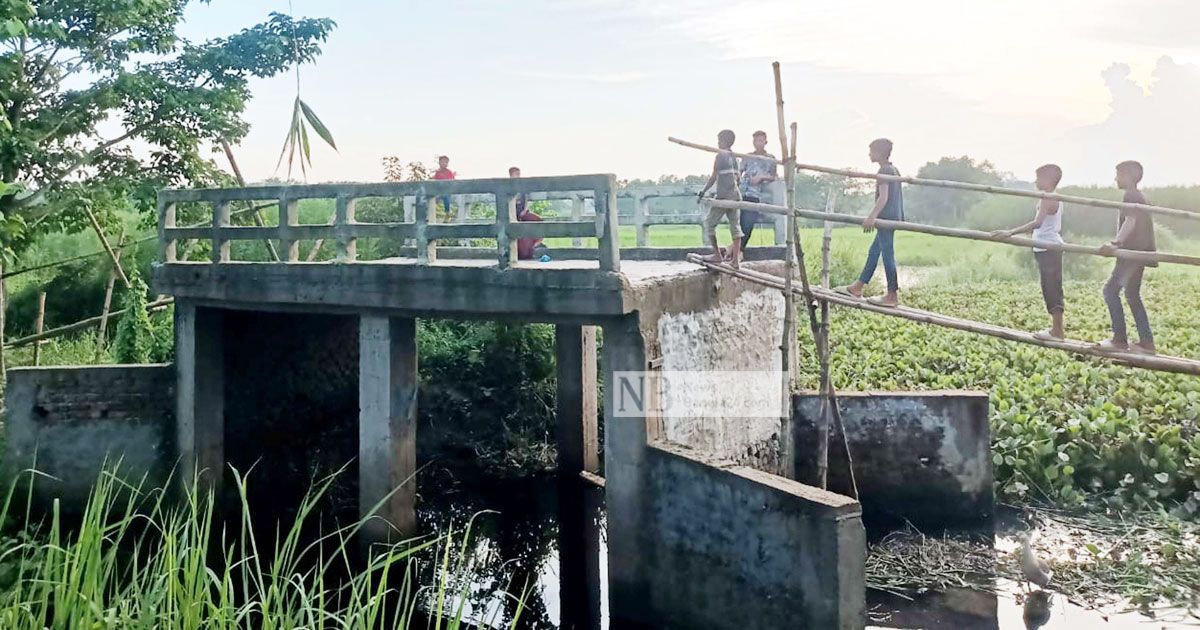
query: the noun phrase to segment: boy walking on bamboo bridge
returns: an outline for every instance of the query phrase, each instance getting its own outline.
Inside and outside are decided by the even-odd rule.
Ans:
[[[1048,330],[1035,333],[1034,337],[1043,340],[1061,340],[1065,338],[1064,324],[1063,255],[1062,250],[1049,250],[1034,246],[1033,251],[1039,272],[1041,289],[1046,308],[1051,317],[1052,325]],[[1040,243],[1062,244],[1062,202],[1048,199],[1040,199],[1036,204],[1034,220],[1009,230],[996,230],[992,235],[1008,237],[1032,232],[1032,238]],[[1040,192],[1053,193],[1062,179],[1062,168],[1053,164],[1046,164],[1036,170],[1035,186]]]
[[[868,300],[873,304],[892,307],[899,306],[897,269],[894,250],[894,230],[885,228],[875,229],[876,221],[880,219],[896,221],[904,221],[902,188],[899,181],[877,180],[874,208],[862,224],[865,232],[877,231],[860,278],[850,285],[835,290],[861,299],[866,284],[870,281],[882,257],[887,287],[886,295]],[[899,176],[898,170],[890,161],[893,145],[889,139],[879,138],[869,144],[869,156],[871,161],[879,165],[878,175]]]
[[[714,253],[705,259],[710,262],[726,261],[736,269],[740,263],[742,231],[740,223],[740,210],[711,207],[703,223],[706,238]],[[718,133],[718,146],[720,150],[715,157],[713,171],[708,181],[699,193],[697,201],[699,203],[710,188],[716,185],[716,200],[742,201],[739,185],[739,173],[737,159],[731,151],[735,138],[734,131],[726,129]],[[731,236],[730,247],[723,258],[716,234],[716,229],[722,217],[727,217]]]
[[[1117,259],[1112,273],[1103,290],[1103,295],[1111,317],[1113,332],[1112,339],[1095,345],[1097,349],[1109,351],[1130,351],[1142,354],[1156,354],[1156,348],[1147,313],[1141,298],[1140,292],[1145,268],[1158,265],[1153,262],[1148,263],[1127,259]],[[1150,213],[1140,208],[1122,207],[1119,212],[1117,237],[1100,249],[1108,254],[1120,249],[1149,252],[1156,251],[1153,221]],[[1137,161],[1127,161],[1116,165],[1116,180],[1118,187],[1125,191],[1123,199],[1124,203],[1144,205],[1148,202],[1138,187],[1143,175],[1143,166]],[[1125,315],[1120,295],[1123,288],[1139,337],[1138,341],[1132,344],[1128,342]]]

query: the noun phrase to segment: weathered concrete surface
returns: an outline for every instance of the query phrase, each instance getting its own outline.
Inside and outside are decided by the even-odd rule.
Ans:
[[[385,543],[411,538],[416,535],[416,441],[418,370],[416,323],[414,319],[362,316],[359,327],[359,514],[368,519],[363,532],[366,541]]]
[[[865,517],[870,526],[909,522],[921,528],[958,527],[990,527],[994,505],[987,392],[933,391],[927,392],[839,392],[839,402],[853,460]],[[815,482],[816,420],[819,416],[820,398],[811,392],[795,395],[797,479],[811,483]],[[829,489],[839,492],[849,492],[844,453],[834,427],[829,452]]]
[[[8,370],[5,469],[7,478],[33,467],[51,477],[37,476],[34,499],[44,508],[58,498],[65,513],[82,511],[96,479],[106,465],[116,468],[121,478],[136,486],[144,476],[147,487],[161,487],[168,477],[175,460],[172,441],[175,402],[174,371],[171,365],[17,368]]]
[[[636,621],[664,628],[747,629],[785,627],[823,629],[861,628],[865,625],[864,598],[865,535],[859,505],[851,499],[753,469],[710,460],[689,449],[655,441],[647,450],[645,464],[646,486],[645,544],[640,559],[647,578],[647,608]]]
[[[664,313],[657,324],[664,373],[675,371],[755,371],[776,373],[775,380],[781,381],[781,347],[784,300],[778,291],[743,291],[731,300],[698,312]],[[779,443],[781,429],[779,418],[691,417],[678,417],[666,412],[663,419],[663,439],[672,443],[687,446],[712,457],[744,463],[768,472],[781,473]]]
[[[187,488],[194,482],[203,489],[210,489],[220,494],[225,474],[225,418],[224,311],[198,306],[187,300],[178,301],[174,312],[176,390],[177,395],[175,436],[181,466],[179,480]]]
[[[556,382],[556,432],[558,472],[573,476],[583,471],[599,474],[598,409],[596,328],[591,326],[560,325],[555,327]]]

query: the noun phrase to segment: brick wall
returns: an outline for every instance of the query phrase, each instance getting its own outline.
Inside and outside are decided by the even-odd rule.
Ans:
[[[162,485],[174,463],[173,433],[175,372],[171,365],[16,368],[8,371],[6,410],[6,453],[4,465],[8,477],[33,467],[54,479],[38,477],[35,493],[37,502],[48,505],[52,499],[59,498],[65,511],[81,510],[100,471],[107,465],[117,466],[121,476],[135,485],[146,474],[148,484]]]

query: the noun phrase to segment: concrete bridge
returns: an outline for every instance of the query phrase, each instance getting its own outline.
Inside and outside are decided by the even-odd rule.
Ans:
[[[707,273],[682,259],[694,249],[619,248],[616,182],[612,175],[163,191],[159,197],[160,261],[153,270],[153,290],[176,298],[176,364],[138,372],[12,371],[9,408],[18,435],[9,439],[14,461],[27,461],[65,416],[83,414],[76,406],[126,388],[138,394],[109,404],[103,413],[129,423],[156,413],[144,408],[168,371],[174,386],[160,460],[179,460],[214,488],[223,484],[227,422],[253,422],[253,408],[289,405],[314,385],[291,378],[289,368],[307,348],[323,347],[353,365],[321,385],[356,389],[358,446],[359,508],[364,515],[381,505],[365,534],[372,541],[394,540],[414,533],[418,365],[416,327],[418,317],[549,323],[556,327],[559,472],[604,474],[607,517],[609,607],[612,618],[662,627],[735,628],[776,626],[781,618],[801,628],[857,628],[863,625],[864,532],[861,505],[848,497],[798,483],[783,463],[799,438],[781,424],[789,404],[812,415],[807,397],[780,396],[778,417],[678,417],[656,409],[655,372],[781,371],[783,298],[778,292],[731,277]],[[909,480],[932,474],[941,493],[982,495],[975,516],[991,517],[990,469],[987,465],[986,398],[969,397],[963,412],[932,400],[869,407],[864,423],[912,416],[905,430],[915,432],[895,458],[921,457]],[[595,213],[533,223],[516,221],[517,196],[590,199]],[[436,199],[445,195],[493,199],[498,212],[484,223],[439,223]],[[357,203],[370,198],[412,198],[410,220],[371,224],[356,219]],[[517,260],[517,238],[579,238],[579,247],[555,250],[553,263]],[[232,226],[231,211],[237,204],[268,201],[279,206],[277,225]],[[301,225],[297,205],[307,199],[325,199],[337,208],[333,224]],[[411,244],[401,257],[365,260],[358,253],[361,238]],[[278,262],[239,261],[243,243],[267,239],[277,245]],[[301,262],[302,242],[336,241],[335,261]],[[780,248],[757,248],[749,265],[777,274],[782,272]],[[211,243],[209,261],[183,261],[180,244],[192,239]],[[58,452],[49,464],[73,471],[96,458]],[[598,379],[605,382],[603,463],[597,436]],[[177,220],[184,212],[210,214],[212,227],[178,227]],[[874,481],[888,487],[894,462],[867,458],[864,465],[881,471]],[[111,428],[94,440],[118,450],[130,435]],[[446,247],[459,239],[487,239],[492,248]],[[252,372],[245,359],[247,346],[257,346],[256,365],[268,373]],[[288,344],[258,344],[268,335]]]

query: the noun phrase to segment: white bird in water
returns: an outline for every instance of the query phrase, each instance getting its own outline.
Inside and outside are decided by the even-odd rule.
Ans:
[[[1031,545],[1031,536],[1029,532],[1024,532],[1019,536],[1022,544],[1021,553],[1021,563],[1023,574],[1027,582],[1035,584],[1042,588],[1046,588],[1050,583],[1053,573],[1048,564],[1044,561],[1038,558]]]

